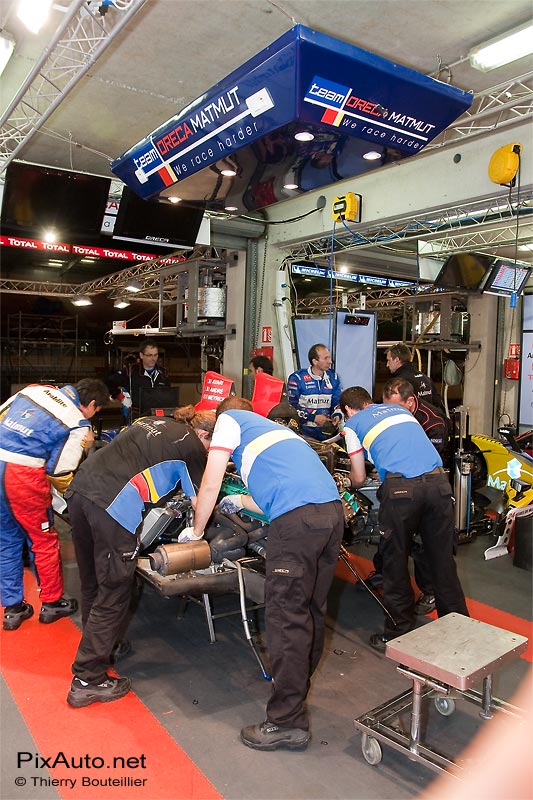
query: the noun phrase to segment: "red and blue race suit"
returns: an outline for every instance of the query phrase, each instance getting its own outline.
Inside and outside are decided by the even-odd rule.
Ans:
[[[300,427],[302,435],[322,441],[329,437],[315,421],[316,415],[325,415],[329,417],[335,410],[338,405],[341,392],[340,379],[334,370],[326,370],[322,377],[315,376],[310,367],[299,370],[291,374],[287,381],[287,390],[289,403],[296,409],[300,422]]]
[[[69,385],[60,389],[53,386],[29,385],[7,400],[0,408],[0,515],[1,535],[0,558],[0,580],[1,602],[3,606],[15,605],[23,599],[23,548],[25,540],[29,539],[41,590],[41,602],[53,602],[62,597],[63,584],[58,536],[54,528],[49,476],[65,475],[76,469],[82,457],[84,440],[91,425],[78,408],[79,398],[75,388]]]

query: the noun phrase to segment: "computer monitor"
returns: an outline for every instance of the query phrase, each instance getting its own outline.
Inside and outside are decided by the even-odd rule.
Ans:
[[[532,272],[532,268],[526,264],[511,262],[498,259],[494,265],[484,284],[483,291],[485,293],[507,296],[514,294],[519,295],[521,294]]]
[[[174,387],[162,387],[146,388],[142,387],[139,393],[139,416],[171,416],[174,409],[179,406],[179,389]],[[157,413],[163,410],[163,414]]]

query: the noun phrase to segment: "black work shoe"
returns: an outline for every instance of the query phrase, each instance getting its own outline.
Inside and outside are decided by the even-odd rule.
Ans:
[[[22,601],[17,604],[5,607],[3,621],[3,630],[17,630],[25,620],[33,616],[34,612],[33,606],[25,601]]]
[[[421,595],[415,604],[414,610],[416,615],[423,615],[428,614],[435,610],[435,597],[431,594],[427,593]]]
[[[110,702],[121,698],[127,694],[131,688],[131,680],[125,677],[119,678],[110,677],[108,676],[105,681],[97,685],[86,684],[76,676],[72,681],[70,690],[67,697],[67,701],[70,706],[78,708],[87,706],[96,702]]]
[[[386,649],[386,645],[390,638],[383,634],[376,633],[370,637],[369,642],[372,648],[381,653],[384,654]]]
[[[118,660],[125,657],[131,653],[132,649],[131,642],[127,639],[117,640],[111,652],[110,661],[113,665]]]
[[[246,727],[241,730],[241,741],[248,747],[259,750],[272,751],[278,748],[299,749],[305,749],[311,739],[310,731],[299,728],[283,728],[269,721],[265,721],[260,724]]]
[[[43,603],[39,616],[39,622],[47,624],[52,623],[61,618],[73,615],[78,609],[78,601],[74,598],[69,599],[65,598],[61,598],[53,603]]]

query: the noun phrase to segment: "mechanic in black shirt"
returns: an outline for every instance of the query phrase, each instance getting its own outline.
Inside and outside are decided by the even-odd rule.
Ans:
[[[109,377],[107,381],[112,399],[119,399],[128,422],[135,420],[139,417],[151,414],[151,409],[154,404],[151,400],[151,390],[170,387],[170,383],[166,377],[164,369],[158,365],[159,352],[157,342],[149,338],[141,343],[137,359],[134,355],[126,357],[123,368]]]
[[[107,674],[111,653],[128,613],[133,579],[139,550],[137,534],[146,511],[155,506],[162,506],[174,493],[179,483],[194,505],[205,467],[215,419],[214,411],[196,411],[192,405],[175,411],[176,419],[165,417],[145,417],[119,433],[117,437],[89,457],[78,470],[65,495],[72,527],[72,535],[81,583],[81,602],[83,633],[72,667],[73,678],[67,701],[71,706],[82,707],[97,702],[109,702],[123,697],[131,688],[131,681],[126,677],[116,678]]]
[[[412,361],[412,354],[410,349],[405,343],[399,343],[386,350],[386,358],[387,366],[392,375],[397,378],[403,378],[411,383],[417,396],[424,401],[428,402],[445,413],[443,401],[431,378],[424,373],[416,369]]]

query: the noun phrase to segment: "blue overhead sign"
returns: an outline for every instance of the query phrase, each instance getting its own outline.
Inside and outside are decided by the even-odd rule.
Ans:
[[[310,125],[318,138],[325,133],[332,141],[340,136],[353,137],[374,143],[378,148],[392,148],[402,154],[415,155],[471,106],[472,95],[346,43],[300,25],[290,30],[113,162],[112,172],[143,198],[148,198],[212,165],[222,168],[224,160],[246,147],[262,140],[266,164],[269,156],[269,135],[296,121]]]
[[[390,288],[398,288],[414,286],[413,282],[377,276],[373,276],[342,272],[305,264],[291,264],[291,273],[309,277],[326,278],[348,282],[365,284]]]

